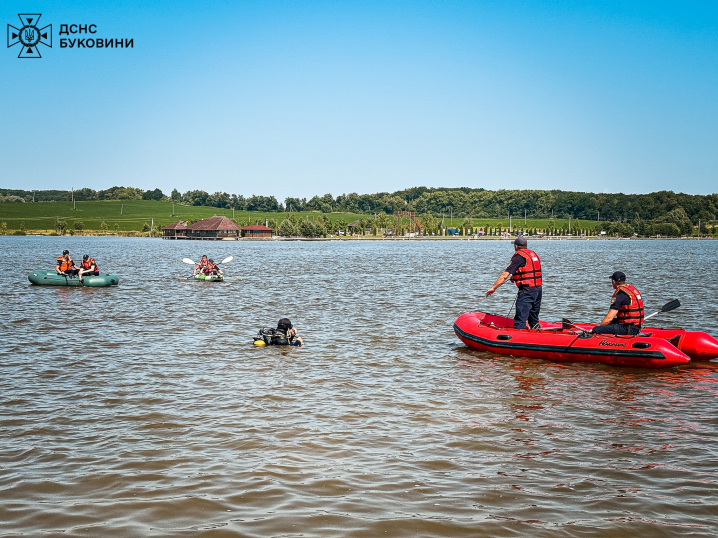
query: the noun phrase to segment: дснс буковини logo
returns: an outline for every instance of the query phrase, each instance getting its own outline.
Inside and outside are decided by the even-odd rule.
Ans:
[[[7,26],[7,46],[11,47],[19,43],[21,46],[18,58],[41,58],[41,56],[38,45],[41,44],[52,48],[52,24],[48,25],[38,30],[38,25],[41,14],[18,14],[22,24],[21,28],[17,28],[9,24]]]

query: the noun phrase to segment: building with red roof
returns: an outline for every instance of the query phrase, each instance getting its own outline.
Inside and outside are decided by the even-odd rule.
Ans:
[[[163,238],[176,239],[220,240],[230,240],[238,238],[240,229],[236,223],[227,217],[223,216],[214,216],[188,225],[180,221],[163,228]]]
[[[163,239],[186,239],[187,227],[186,222],[178,221],[162,228],[163,234]]]
[[[273,234],[273,229],[269,227],[262,225],[250,225],[241,228],[241,236],[244,238],[271,238]]]

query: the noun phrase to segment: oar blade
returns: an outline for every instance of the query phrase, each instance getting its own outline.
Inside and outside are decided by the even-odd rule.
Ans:
[[[681,306],[680,305],[680,301],[679,300],[675,299],[666,304],[661,308],[660,312],[668,312],[676,309]]]
[[[182,261],[187,264],[196,265],[194,261],[188,258],[183,258]]]
[[[233,256],[229,256],[220,262],[220,264],[225,264],[233,260]]]

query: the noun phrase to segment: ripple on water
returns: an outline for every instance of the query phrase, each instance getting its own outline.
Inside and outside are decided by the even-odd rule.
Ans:
[[[202,244],[132,239],[0,237],[5,260],[24,260],[26,272],[41,267],[58,251],[90,252],[122,278],[119,288],[90,290],[31,287],[16,280],[17,271],[0,271],[0,302],[15,305],[11,316],[0,320],[0,432],[0,534],[84,536],[603,536],[716,535],[716,402],[718,364],[706,363],[668,371],[645,371],[584,364],[555,364],[467,351],[453,335],[450,320],[469,306],[507,265],[511,250],[505,242],[310,242]],[[643,292],[649,311],[678,296],[684,305],[665,322],[718,333],[716,318],[700,310],[707,297],[716,296],[717,279],[694,280],[690,267],[715,267],[717,253],[710,242],[652,242],[650,263],[635,242],[537,242],[547,273],[543,318],[601,319],[611,295],[604,276],[622,268]],[[236,256],[227,269],[228,283],[212,286],[184,279],[181,258],[206,251],[216,257]],[[257,329],[289,316],[309,344],[302,349],[255,348],[250,342]],[[504,314],[515,296],[508,286],[485,303],[487,310]],[[157,261],[157,274],[141,275],[131,269],[150,255]],[[663,279],[656,279],[647,264],[656,262],[672,269]],[[582,271],[564,271],[579,259]]]

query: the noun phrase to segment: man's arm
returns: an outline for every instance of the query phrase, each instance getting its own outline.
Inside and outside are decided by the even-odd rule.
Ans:
[[[485,294],[487,297],[495,292],[506,280],[510,278],[511,274],[507,271],[504,271],[499,277],[490,289]]]
[[[610,324],[615,317],[617,315],[618,311],[617,309],[610,309],[602,321],[599,325],[602,326]]]

